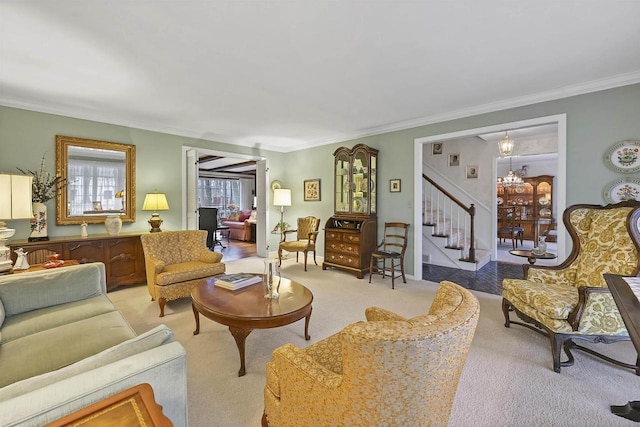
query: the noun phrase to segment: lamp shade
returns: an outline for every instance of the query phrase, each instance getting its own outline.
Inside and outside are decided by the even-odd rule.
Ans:
[[[154,211],[169,210],[169,206],[165,194],[156,192],[154,193],[150,193],[146,194],[142,209],[144,211]]]
[[[33,176],[23,175],[0,174],[0,219],[25,219],[33,217],[32,202],[32,186]]]
[[[291,189],[275,189],[274,191],[273,204],[276,206],[291,206]]]

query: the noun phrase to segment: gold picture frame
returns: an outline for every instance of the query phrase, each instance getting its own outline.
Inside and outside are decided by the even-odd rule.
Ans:
[[[310,179],[308,180],[304,180],[304,201],[321,201],[321,186],[320,188],[321,180],[319,179]]]

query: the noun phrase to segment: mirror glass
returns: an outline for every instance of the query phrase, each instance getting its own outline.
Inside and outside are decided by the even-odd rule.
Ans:
[[[119,215],[123,222],[135,222],[135,145],[63,136],[57,135],[56,140],[56,172],[65,180],[66,185],[57,198],[56,209],[56,223],[60,225],[104,222],[107,215]]]

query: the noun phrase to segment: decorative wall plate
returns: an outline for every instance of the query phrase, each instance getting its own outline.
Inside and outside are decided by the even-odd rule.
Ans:
[[[276,189],[280,189],[283,188],[283,184],[279,180],[275,180],[271,182],[271,187],[272,191]]]
[[[607,151],[604,156],[604,161],[606,165],[616,172],[627,173],[634,173],[640,171],[640,141],[633,141],[629,140],[613,144]]]
[[[503,198],[502,197],[498,197],[497,199],[497,203],[498,205],[502,205],[504,202]]]
[[[518,193],[524,193],[525,191],[525,190],[524,186],[520,185],[517,185],[515,188],[515,192]]]
[[[540,216],[546,217],[551,215],[551,210],[548,208],[544,208],[540,210]]]
[[[623,178],[612,182],[604,189],[604,198],[609,203],[616,203],[627,200],[635,200],[640,201],[640,179],[632,178]]]

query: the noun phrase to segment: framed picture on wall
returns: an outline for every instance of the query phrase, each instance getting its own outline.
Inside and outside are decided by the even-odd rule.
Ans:
[[[442,155],[443,151],[443,144],[441,143],[433,143],[432,146],[432,155]]]
[[[466,178],[467,180],[472,179],[477,179],[478,177],[478,166],[476,165],[467,165],[466,168]]]
[[[304,180],[304,201],[321,201],[320,190],[320,179],[310,179],[308,180]]]
[[[401,180],[399,179],[391,179],[390,182],[390,192],[401,192]]]
[[[451,167],[455,167],[460,166],[460,154],[458,153],[452,153],[454,154],[449,154],[449,161],[448,166]]]

